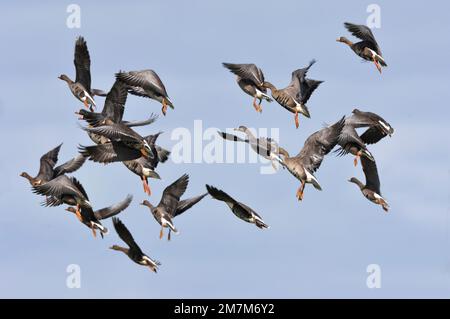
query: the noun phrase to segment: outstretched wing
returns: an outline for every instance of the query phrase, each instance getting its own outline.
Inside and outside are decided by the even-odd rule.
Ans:
[[[128,161],[137,159],[141,157],[141,154],[138,150],[132,149],[120,142],[111,142],[99,145],[85,146],[80,145],[79,148],[81,154],[86,157],[95,162],[106,163]]]
[[[111,140],[134,141],[141,141],[142,137],[137,133],[133,130],[127,126],[123,124],[114,123],[110,125],[104,125],[96,127],[81,127],[84,131],[100,135],[105,137]]]
[[[60,198],[64,195],[77,197],[82,198],[88,200],[88,198],[84,196],[81,189],[79,189],[73,182],[74,178],[70,179],[65,175],[61,175],[52,180],[41,185],[33,186],[33,192],[40,195],[52,197]]]
[[[207,194],[206,192],[205,194],[191,198],[184,200],[179,201],[175,211],[173,217],[177,216],[189,209],[203,199]]]
[[[178,179],[170,185],[166,187],[164,191],[160,202],[158,206],[165,208],[166,212],[173,216],[176,209],[178,205],[180,198],[184,193],[186,191],[189,180],[189,175],[185,174]]]
[[[40,158],[40,166],[38,176],[45,179],[45,180],[49,180],[54,176],[53,169],[56,164],[58,160],[58,155],[62,144],[61,144],[56,147],[45,154]]]
[[[233,134],[228,133],[224,132],[218,131],[218,134],[224,139],[229,141],[240,142],[247,142],[248,144],[249,140],[246,138],[247,139],[242,139],[242,138]]]
[[[332,125],[314,133],[308,137],[301,151],[297,156],[300,158],[302,165],[312,173],[316,171],[320,166],[323,160],[324,156],[330,152],[334,148],[338,142],[340,134],[344,126],[345,120],[345,116],[341,120]]]
[[[373,50],[378,54],[381,56],[382,54],[378,44],[370,28],[364,25],[358,25],[346,22],[344,25],[349,32],[354,36],[366,42],[366,46]]]
[[[116,231],[119,236],[131,249],[135,250],[137,254],[143,255],[142,251],[135,241],[132,235],[125,225],[122,222],[119,218],[115,217],[112,218],[114,227]]]
[[[226,63],[222,63],[225,68],[226,68],[236,75],[243,79],[248,80],[254,83],[254,84],[258,86],[262,86],[264,82],[264,75],[261,69],[260,69],[254,64],[238,64]]]
[[[365,157],[361,157],[361,165],[362,165],[366,180],[366,187],[381,196],[380,187],[380,182],[377,169],[376,162],[370,160]]]
[[[213,186],[209,185],[206,185],[206,188],[208,192],[211,196],[217,200],[226,202],[227,203],[237,204],[238,202],[229,195],[223,191],[218,189]]]
[[[124,82],[130,86],[135,87],[141,87],[141,88],[153,91],[162,96],[167,97],[168,95],[165,87],[163,83],[157,74],[153,70],[147,69],[149,70],[136,71],[124,72],[120,72],[116,74],[116,78]],[[132,90],[134,88],[129,88]],[[139,89],[136,91],[139,92]]]
[[[310,67],[316,63],[316,60],[314,59],[309,62],[309,65],[304,68],[298,69],[292,72],[292,81],[294,81],[294,79],[298,79],[300,81],[304,79],[305,79],[306,76],[308,71],[309,71]]]
[[[125,105],[127,98],[128,93],[127,86],[124,82],[116,80],[106,97],[102,113],[105,117],[110,119],[115,123],[119,123],[122,121]]]
[[[77,38],[75,45],[74,61],[76,72],[76,78],[75,82],[82,84],[85,89],[91,94],[91,85],[90,62],[91,64],[89,53],[86,42],[82,36]]]
[[[95,216],[98,220],[105,219],[114,216],[118,214],[127,208],[130,204],[134,196],[130,195],[126,195],[128,196],[122,201],[111,206],[100,209],[94,212]]]
[[[319,86],[323,81],[314,80],[310,79],[305,79],[300,81],[300,91],[297,97],[297,98],[302,105],[305,105],[310,98],[312,94]]]
[[[58,166],[54,169],[54,175],[57,176],[73,172],[79,169],[85,162],[87,158],[86,157],[82,155],[78,155],[70,160]]]
[[[360,136],[362,141],[366,144],[374,144],[381,140],[383,138],[387,136],[388,135],[384,132],[375,127],[370,127]]]
[[[152,113],[148,119],[139,121],[122,121],[122,123],[129,127],[145,126],[153,123],[158,119],[158,115],[156,115]]]

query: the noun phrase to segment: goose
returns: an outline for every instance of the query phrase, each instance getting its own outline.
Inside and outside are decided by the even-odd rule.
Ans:
[[[148,69],[146,70],[125,72],[119,71],[121,72],[116,73],[116,79],[122,81],[128,85],[128,90],[130,94],[131,94],[156,100],[162,104],[162,113],[165,117],[167,110],[168,106],[174,109],[174,106],[168,95],[165,87],[159,76],[152,70]]]
[[[354,166],[357,166],[358,160],[361,156],[363,156],[373,161],[374,159],[372,154],[367,148],[366,144],[362,138],[358,134],[355,128],[350,124],[349,125],[347,120],[340,135],[338,145],[341,147],[335,151],[341,156],[345,155],[349,153],[355,156],[354,161]]]
[[[361,40],[360,42],[354,43],[343,36],[339,37],[336,41],[343,43],[347,45],[359,56],[364,60],[373,62],[380,73],[382,72],[382,67],[388,67],[384,59],[380,48],[370,28],[364,25],[358,25],[346,22],[344,25],[347,30],[354,36]]]
[[[140,265],[149,267],[153,272],[157,273],[158,267],[162,264],[158,261],[154,260],[148,256],[144,254],[140,248],[135,241],[132,235],[120,219],[116,217],[112,217],[113,224],[116,231],[120,238],[127,244],[128,248],[117,245],[111,246],[110,249],[122,252],[128,256],[131,260]]]
[[[29,182],[31,186],[41,185],[59,176],[76,171],[85,163],[86,157],[79,155],[64,163],[56,167],[55,166],[58,160],[58,155],[62,144],[60,144],[40,157],[40,166],[38,174],[34,177],[30,176],[27,172],[22,172],[19,176],[26,178]]]
[[[196,204],[208,194],[203,194],[195,197],[183,200],[179,200],[185,192],[187,188],[189,180],[189,176],[185,174],[164,189],[160,203],[155,208],[149,201],[145,200],[140,204],[148,207],[156,221],[161,225],[160,236],[159,236],[162,240],[164,227],[169,229],[168,236],[168,240],[170,240],[172,231],[178,235],[178,231],[175,227],[172,220]]]
[[[264,229],[271,228],[263,220],[261,216],[255,212],[252,208],[236,200],[229,195],[223,191],[216,188],[210,185],[205,185],[208,192],[214,199],[225,202],[229,207],[235,216],[242,220],[256,225],[260,229]]]
[[[114,162],[121,162],[132,172],[140,177],[143,183],[144,192],[151,196],[151,191],[147,179],[150,178],[160,179],[159,174],[155,170],[158,164],[166,162],[171,152],[155,144],[157,138],[162,132],[156,133],[158,134],[145,136],[144,139],[149,146],[152,154],[156,154],[156,156],[151,157],[142,155],[140,151],[129,147],[120,141],[112,141],[97,145],[87,146],[80,145],[79,150],[82,155],[95,162],[106,164]]]
[[[122,123],[115,123],[109,119],[106,119],[103,125],[95,127],[81,127],[84,131],[98,135],[102,136],[110,140],[113,145],[117,144],[121,144],[124,149],[129,148],[129,154],[132,154],[133,150],[135,155],[134,157],[129,159],[136,159],[141,156],[152,159],[155,155],[151,145],[149,144],[147,140],[131,128],[126,125]]]
[[[101,232],[102,236],[108,232],[107,228],[103,226],[97,218],[96,218],[87,194],[82,185],[75,177],[69,177],[66,175],[61,175],[41,185],[33,186],[33,192],[37,194],[46,196],[46,199],[43,205],[49,207],[53,207],[65,204],[72,206],[76,206],[74,213],[81,222],[89,225],[93,233],[94,237],[96,237],[96,228]]]
[[[352,116],[347,119],[346,122],[356,128],[367,127],[369,128],[361,135],[361,139],[363,139],[366,144],[372,144],[376,143],[386,136],[392,137],[394,133],[394,129],[389,123],[376,113],[362,111],[358,109],[354,109],[352,112]]]
[[[243,64],[221,63],[224,67],[237,76],[236,80],[240,88],[246,93],[254,98],[253,102],[253,106],[257,112],[262,112],[261,104],[263,99],[268,102],[272,102],[272,100],[267,94],[267,89],[263,87],[264,80],[264,76],[263,71],[254,64]],[[259,104],[256,103],[257,98],[259,100]]]
[[[134,160],[126,161],[122,162],[129,170],[140,177],[143,183],[144,192],[151,196],[151,190],[148,184],[148,178],[161,179],[159,175],[155,170],[159,163],[166,163],[171,152],[155,144],[156,138],[162,133],[160,132],[155,135],[146,136],[145,139],[148,141],[149,145],[154,145],[154,152],[157,154],[151,159],[142,156],[139,158]]]
[[[306,183],[312,184],[317,190],[323,190],[314,174],[320,167],[325,155],[327,155],[337,144],[342,130],[345,124],[345,116],[341,120],[330,126],[324,128],[314,133],[307,138],[302,149],[297,156],[291,157],[287,151],[284,148],[280,147],[279,152],[282,158],[281,165],[287,169],[294,177],[301,181],[301,185],[297,191],[296,196],[299,201],[303,200],[304,190]]]
[[[241,138],[233,134],[228,133],[219,131],[218,133],[223,139],[236,142],[244,142],[249,144],[253,151],[254,151],[259,155],[271,162],[274,169],[276,169],[274,162],[281,161],[278,151],[279,147],[276,141],[271,138],[261,137],[258,138],[253,135],[252,131],[245,126],[241,125],[233,130],[243,132],[246,136],[246,138]]]
[[[361,158],[361,163],[366,180],[366,184],[364,184],[355,177],[350,178],[349,182],[356,184],[359,188],[364,196],[369,200],[377,205],[381,205],[384,211],[388,212],[389,206],[386,200],[382,197],[380,189],[380,182],[377,169],[376,162],[368,159],[364,157]]]
[[[95,211],[93,211],[94,218],[91,216],[87,215],[87,219],[83,218],[86,216],[81,215],[82,219],[80,221],[87,226],[91,228],[93,222],[103,220],[115,216],[125,210],[130,204],[132,200],[133,196],[128,194],[125,199],[120,202],[108,207],[103,208]],[[66,211],[76,214],[76,210],[73,206],[66,207]],[[101,231],[102,238],[105,231]]]
[[[91,63],[89,53],[86,42],[83,37],[79,36],[76,41],[75,46],[74,63],[76,71],[76,78],[74,82],[65,74],[61,74],[58,78],[66,82],[73,95],[84,104],[84,106],[92,111],[96,104],[93,98],[94,95],[103,96],[107,96],[104,91],[96,89],[91,89],[91,82],[90,65]]]
[[[319,86],[323,81],[314,80],[306,78],[307,73],[311,66],[316,63],[316,60],[312,60],[307,67],[293,71],[291,75],[291,81],[289,85],[282,89],[277,89],[273,84],[267,81],[263,83],[263,87],[270,89],[272,97],[284,108],[295,115],[294,119],[296,128],[299,128],[299,113],[303,114],[305,117],[310,118],[310,113],[306,104],[312,94]]]

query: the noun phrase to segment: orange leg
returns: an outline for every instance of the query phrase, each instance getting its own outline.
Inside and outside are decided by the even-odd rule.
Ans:
[[[298,130],[299,124],[299,117],[298,112],[295,112],[295,119],[294,117],[295,121],[295,125]]]
[[[91,228],[94,238],[96,238],[96,231],[93,224],[92,223]]]
[[[257,98],[255,96],[253,102],[253,107],[254,107],[256,111],[261,113],[262,111],[262,109],[260,105],[256,103]]]
[[[382,69],[380,65],[376,59],[374,57],[373,59],[374,63],[380,74],[382,73]]]
[[[159,238],[162,239],[163,235],[163,226],[160,231],[160,235]]]
[[[306,182],[302,181],[301,185],[298,189],[296,195],[296,196],[299,201],[303,200],[304,192],[305,183]]]
[[[165,98],[163,98],[162,101],[162,109],[161,109],[164,116],[166,115],[167,109],[167,104]]]
[[[361,156],[361,151],[358,151],[354,159],[354,166],[356,167],[358,163],[358,160]]]
[[[78,219],[82,222],[82,217],[80,211],[80,206],[78,205],[77,204],[75,213]]]
[[[148,183],[147,178],[143,176],[142,178],[144,190],[145,194],[146,192],[149,196],[151,195],[151,191],[149,186]]]
[[[380,205],[381,205],[384,211],[387,212],[388,212],[389,208],[389,207],[385,201],[381,199],[379,199],[375,202]]]

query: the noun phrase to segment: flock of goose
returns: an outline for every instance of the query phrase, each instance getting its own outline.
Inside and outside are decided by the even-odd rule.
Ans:
[[[34,178],[25,172],[20,175],[28,180],[34,193],[44,196],[43,206],[54,206],[67,205],[66,210],[74,214],[79,221],[91,229],[95,238],[97,230],[102,237],[109,231],[100,221],[111,217],[116,232],[128,247],[113,245],[111,249],[125,253],[131,260],[156,272],[160,263],[144,254],[123,222],[115,216],[126,209],[133,199],[129,194],[123,201],[95,211],[82,184],[75,177],[66,175],[76,171],[88,160],[104,164],[120,162],[141,179],[145,193],[151,195],[148,178],[160,179],[156,169],[159,163],[165,163],[170,155],[169,151],[156,144],[157,139],[161,132],[143,137],[132,128],[154,123],[158,117],[152,114],[148,119],[132,122],[123,119],[126,101],[129,94],[158,101],[162,106],[161,111],[165,117],[168,107],[175,109],[163,83],[154,70],[120,72],[115,75],[116,80],[109,92],[91,88],[90,56],[84,37],[78,37],[75,44],[74,62],[76,71],[75,82],[64,74],[58,78],[66,82],[71,92],[86,108],[76,112],[80,120],[85,120],[88,126],[82,128],[95,144],[87,146],[79,145],[79,155],[56,167],[62,143],[40,158],[39,173]],[[278,163],[302,183],[295,196],[302,201],[306,184],[311,184],[320,191],[321,187],[315,175],[325,156],[338,146],[335,151],[339,155],[351,154],[355,156],[354,165],[360,160],[366,180],[365,184],[354,177],[348,181],[356,184],[367,199],[388,211],[389,206],[380,191],[380,183],[375,159],[366,145],[376,143],[386,136],[393,134],[393,128],[380,115],[355,109],[350,116],[343,117],[333,124],[323,128],[309,136],[298,154],[294,157],[270,138],[256,137],[245,125],[235,129],[241,136],[223,132],[218,132],[221,137],[228,141],[248,143],[251,148],[261,156],[271,161],[274,166]],[[253,64],[241,64],[223,63],[224,67],[236,75],[238,85],[244,92],[253,97],[253,107],[260,113],[262,100],[270,102],[274,100],[284,108],[295,115],[295,126],[299,127],[299,113],[310,118],[310,112],[306,104],[313,93],[323,81],[308,79],[307,74],[316,61],[312,60],[306,67],[293,71],[290,84],[281,90],[265,79],[262,70]],[[189,176],[185,174],[164,189],[159,205],[154,206],[146,199],[140,205],[147,206],[156,221],[161,225],[160,238],[163,237],[164,228],[168,228],[168,240],[172,232],[178,233],[172,219],[191,208],[209,194],[215,199],[224,202],[237,217],[262,229],[269,227],[253,209],[213,186],[206,185],[207,193],[181,200],[188,186]],[[371,30],[367,26],[344,23],[347,30],[362,41],[354,43],[342,36],[337,41],[347,44],[359,57],[374,63],[381,74],[382,67],[387,66]],[[106,96],[102,112],[95,112],[96,103],[94,96]],[[360,136],[357,128],[368,128]]]

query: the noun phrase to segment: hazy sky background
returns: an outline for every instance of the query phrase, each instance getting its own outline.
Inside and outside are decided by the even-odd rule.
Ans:
[[[2,2],[0,13],[0,30],[2,40],[0,113],[2,137],[6,138],[0,160],[0,250],[0,297],[124,298],[307,297],[450,297],[449,139],[448,118],[450,49],[448,13],[450,6],[444,2],[376,1],[381,7],[382,28],[374,31],[389,66],[380,77],[373,64],[363,63],[348,48],[334,40],[345,34],[343,22],[366,23],[368,1],[331,2],[327,1],[175,1],[109,2],[76,1],[81,7],[81,29],[68,29],[66,23],[68,2]],[[42,199],[31,193],[29,183],[18,175],[24,170],[35,176],[41,155],[63,141],[60,162],[75,156],[77,144],[91,144],[87,136],[79,128],[74,112],[82,106],[57,76],[63,72],[74,78],[73,54],[74,42],[77,35],[85,36],[91,54],[93,87],[110,90],[116,71],[153,68],[164,82],[176,109],[153,125],[138,130],[143,134],[164,130],[158,144],[169,149],[177,142],[170,139],[172,129],[179,127],[193,128],[194,120],[203,119],[203,127],[231,128],[242,124],[260,128],[280,128],[280,143],[295,155],[311,133],[358,108],[380,114],[395,128],[395,135],[369,148],[377,159],[383,194],[392,206],[389,214],[365,199],[348,178],[355,176],[365,180],[360,166],[353,167],[353,157],[328,156],[317,173],[323,192],[307,187],[303,203],[294,198],[299,182],[285,171],[272,175],[260,175],[259,164],[175,164],[170,161],[158,168],[162,181],[150,180],[153,193],[149,200],[157,205],[164,187],[186,172],[191,176],[186,197],[204,193],[206,182],[223,189],[259,212],[272,228],[263,231],[234,217],[225,205],[208,197],[174,221],[181,233],[170,242],[158,239],[159,227],[147,209],[137,204],[146,198],[140,180],[119,163],[105,166],[89,162],[73,175],[83,183],[96,209],[120,201],[129,193],[135,195],[131,206],[120,216],[144,251],[162,263],[158,275],[133,263],[126,256],[107,248],[113,244],[122,244],[114,230],[102,241],[62,208],[43,208],[38,204]],[[281,88],[289,83],[292,70],[306,65],[313,58],[318,59],[308,76],[325,81],[309,102],[312,119],[300,118],[300,129],[294,129],[293,116],[275,103],[263,103],[263,114],[257,114],[251,105],[252,98],[244,94],[220,62],[257,63],[270,81]],[[151,112],[160,113],[159,103],[129,95],[124,118],[131,120],[146,118]],[[78,264],[81,268],[81,289],[66,288],[67,265]],[[367,289],[367,265],[380,264],[382,288]],[[104,224],[112,230],[110,219]],[[97,98],[100,107],[104,98]]]

